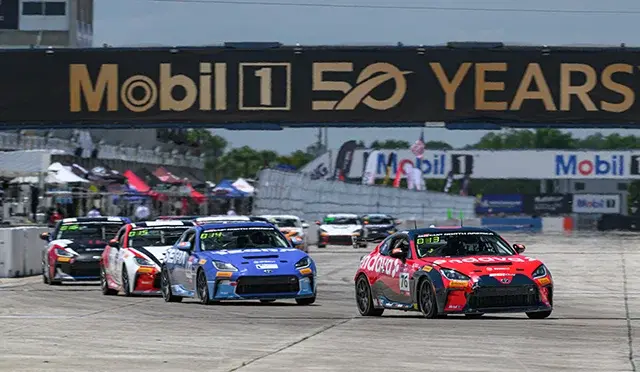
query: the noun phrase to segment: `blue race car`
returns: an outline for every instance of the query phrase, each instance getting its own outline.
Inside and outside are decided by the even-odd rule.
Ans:
[[[186,230],[174,246],[167,251],[161,270],[161,291],[165,302],[180,302],[185,297],[197,298],[203,304],[215,303],[223,300],[238,300],[257,299],[263,302],[271,302],[277,299],[295,299],[299,305],[310,305],[316,301],[316,267],[314,261],[304,252],[293,247],[283,234],[274,226],[265,222],[238,222],[199,225]]]

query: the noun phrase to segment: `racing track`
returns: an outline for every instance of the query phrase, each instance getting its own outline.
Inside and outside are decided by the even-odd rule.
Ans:
[[[167,304],[160,298],[103,297],[97,286],[71,285],[49,287],[42,284],[40,278],[0,280],[0,371],[236,371],[392,371],[412,369],[422,371],[636,371],[633,358],[640,353],[640,237],[617,235],[594,235],[589,237],[506,236],[513,242],[522,242],[528,246],[527,254],[543,259],[552,271],[556,283],[555,310],[550,319],[539,321],[527,319],[524,315],[486,317],[475,320],[457,317],[433,320],[422,319],[414,313],[388,312],[381,319],[359,317],[355,306],[352,276],[365,250],[347,247],[316,250],[312,253],[320,269],[319,298],[314,306],[300,307],[289,301],[263,305],[254,303],[214,306],[203,306],[193,302]]]

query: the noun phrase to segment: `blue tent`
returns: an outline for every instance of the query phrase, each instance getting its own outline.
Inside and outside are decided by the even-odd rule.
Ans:
[[[226,179],[219,182],[212,190],[211,195],[212,197],[231,198],[241,198],[249,196],[244,192],[239,190],[233,186],[233,181]]]

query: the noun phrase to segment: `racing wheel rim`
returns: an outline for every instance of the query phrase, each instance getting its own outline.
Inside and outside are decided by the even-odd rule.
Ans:
[[[421,286],[420,291],[420,302],[421,308],[424,314],[430,314],[434,306],[434,298],[428,281],[424,281]]]
[[[170,292],[169,285],[168,274],[166,270],[162,270],[161,275],[161,291],[162,295],[165,300],[169,298],[169,290]]]
[[[203,272],[200,272],[197,279],[198,292],[199,296],[202,301],[208,301],[208,295],[206,278]]]
[[[365,313],[369,310],[370,298],[370,294],[366,280],[361,277],[358,281],[356,288],[357,304],[358,308],[361,313]]]

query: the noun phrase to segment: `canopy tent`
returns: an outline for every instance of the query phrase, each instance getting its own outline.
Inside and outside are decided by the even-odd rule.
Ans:
[[[44,180],[45,184],[57,184],[80,183],[89,183],[89,181],[76,175],[69,166],[64,166],[60,163],[57,162],[50,165],[47,170],[47,175]],[[9,183],[13,184],[38,184],[39,180],[37,176],[23,176],[12,179]]]
[[[115,183],[119,184],[123,184],[126,182],[126,178],[118,172],[105,166],[98,166],[94,167],[90,170],[87,170],[78,164],[74,163],[71,168],[74,173],[79,176],[89,180],[95,184],[100,185],[109,185]]]
[[[241,198],[249,196],[247,193],[240,190],[234,186],[232,181],[227,179],[223,179],[212,189],[212,193],[214,197],[233,198]]]
[[[168,171],[164,168],[163,167],[159,167],[154,171],[152,172],[154,176],[158,178],[162,183],[171,184],[179,184],[183,183],[183,180],[176,176],[172,173]]]
[[[256,189],[243,178],[239,178],[234,182],[233,182],[232,186],[239,190],[239,191],[244,192],[250,195],[254,193]]]
[[[160,196],[160,194],[152,190],[150,186],[144,181],[134,173],[130,169],[123,173],[126,178],[131,189],[139,193],[147,195],[156,198]]]

